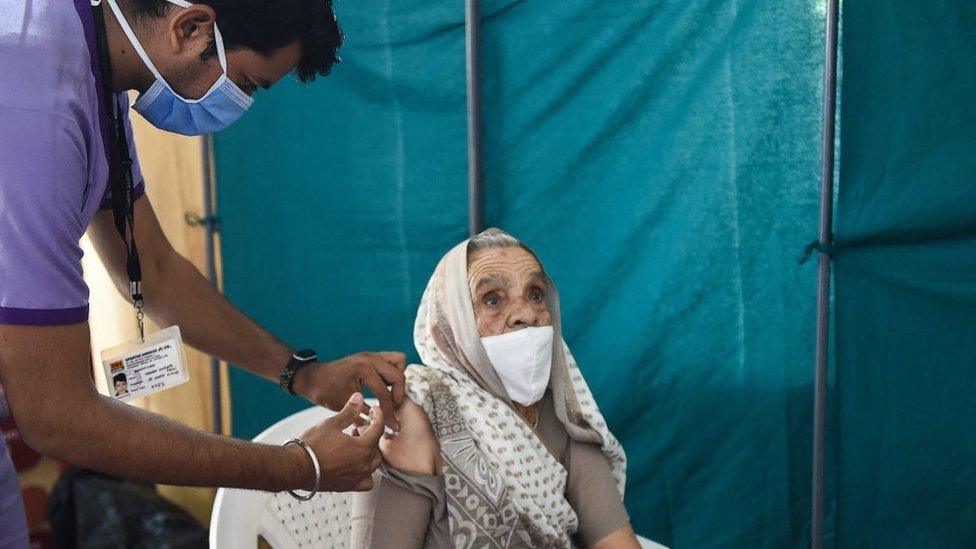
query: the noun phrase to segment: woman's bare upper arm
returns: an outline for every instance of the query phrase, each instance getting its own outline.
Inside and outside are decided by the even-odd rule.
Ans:
[[[380,449],[385,462],[392,467],[406,473],[432,475],[440,473],[440,453],[438,444],[425,411],[418,405],[407,397],[396,411],[397,418],[400,423],[401,429],[397,437],[390,439],[384,437],[380,443]]]

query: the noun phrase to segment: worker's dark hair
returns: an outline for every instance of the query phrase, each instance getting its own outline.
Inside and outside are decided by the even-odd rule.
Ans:
[[[208,5],[215,11],[217,21],[226,49],[247,48],[266,55],[297,40],[302,45],[302,56],[294,71],[301,82],[311,82],[317,75],[324,76],[329,74],[334,64],[339,61],[338,50],[344,38],[333,11],[332,0],[195,0],[196,3]],[[133,17],[160,17],[166,14],[168,7],[174,5],[164,0],[127,0],[125,4]],[[203,55],[206,59],[216,55],[216,45],[212,43]]]
[[[118,373],[120,374],[116,374],[113,378],[113,383],[123,382],[127,383],[127,379],[124,373]]]

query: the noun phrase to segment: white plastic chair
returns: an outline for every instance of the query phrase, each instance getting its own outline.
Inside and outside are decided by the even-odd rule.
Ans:
[[[638,541],[640,545],[643,549],[669,549],[668,547],[663,545],[641,536],[637,536]]]
[[[321,492],[308,502],[297,501],[286,492],[274,494],[265,492],[222,488],[217,491],[211,518],[210,545],[212,549],[252,549],[257,547],[258,536],[262,537],[275,549],[317,547],[348,548],[350,530],[345,528],[343,536],[329,535],[336,519],[348,524],[350,518],[351,494]],[[286,417],[254,438],[255,443],[281,444],[336,413],[323,407],[315,406]],[[376,406],[376,401],[367,401]]]
[[[321,492],[308,502],[297,501],[285,492],[274,494],[265,492],[222,488],[217,491],[211,518],[210,545],[211,549],[252,549],[257,547],[257,540],[260,535],[275,549],[312,548],[348,548],[350,529],[329,528],[338,522],[349,524],[352,497],[350,493]],[[254,438],[255,442],[277,444],[294,437],[336,413],[323,407],[315,406],[282,419]],[[667,549],[666,547],[643,537],[637,536],[641,546],[646,549]],[[370,405],[378,405],[374,399],[368,399]]]

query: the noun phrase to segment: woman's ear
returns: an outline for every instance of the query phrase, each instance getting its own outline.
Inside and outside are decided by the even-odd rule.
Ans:
[[[216,15],[214,11],[210,6],[203,4],[194,4],[189,8],[170,8],[176,12],[171,18],[168,25],[169,43],[175,55],[188,54],[193,57],[199,56],[210,44],[213,38]]]

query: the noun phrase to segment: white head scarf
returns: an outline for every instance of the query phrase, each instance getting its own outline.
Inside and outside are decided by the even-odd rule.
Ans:
[[[411,365],[406,372],[408,394],[428,415],[442,452],[451,534],[457,547],[569,547],[579,524],[575,512],[565,498],[567,472],[530,427],[514,409],[481,344],[468,285],[466,239],[442,258],[429,282],[419,308],[414,331],[415,344],[424,365]],[[625,482],[626,458],[622,447],[609,430],[561,334],[558,293],[550,281],[547,296],[555,334],[550,385],[556,414],[572,439],[599,444],[610,463],[622,498]]]

